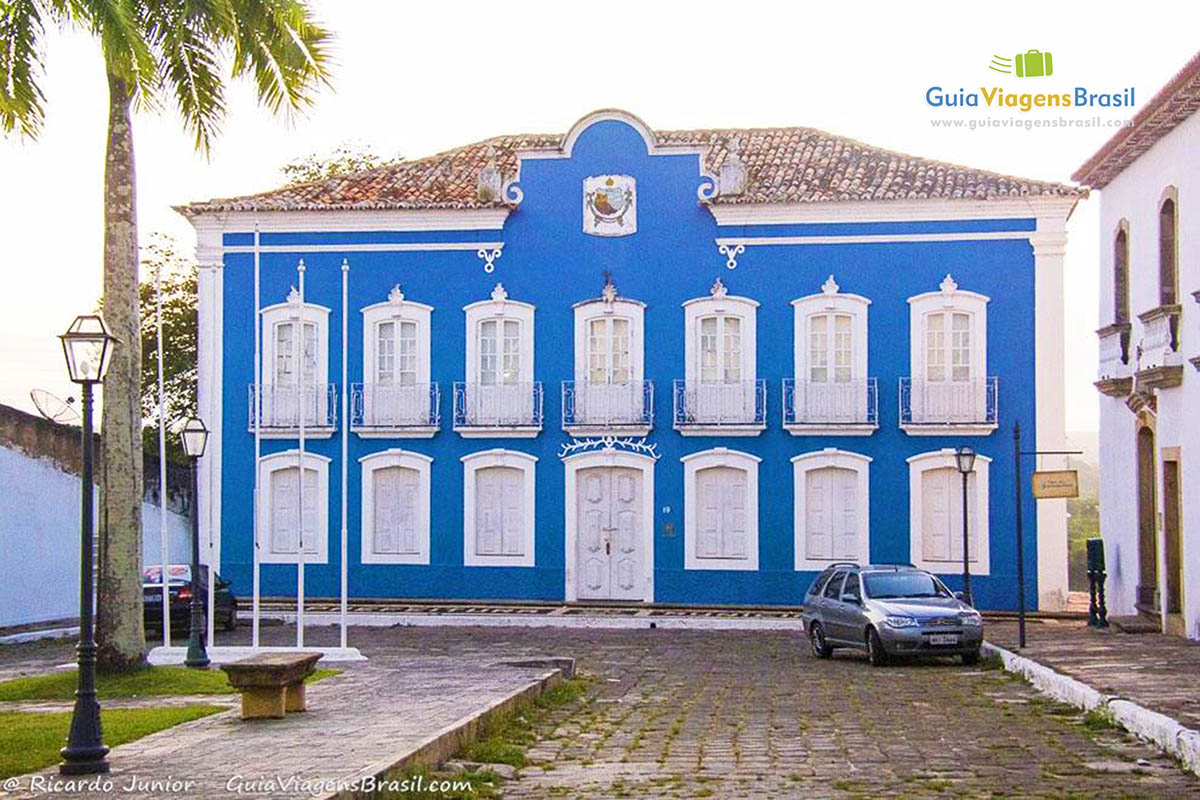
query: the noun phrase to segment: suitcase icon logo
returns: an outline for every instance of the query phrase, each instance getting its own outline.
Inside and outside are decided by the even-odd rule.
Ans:
[[[1053,66],[1052,53],[1031,49],[1026,52],[1017,54],[1014,58],[1010,58],[994,55],[990,67],[993,71],[1011,74],[1015,71],[1016,76],[1021,78],[1030,77],[1045,77],[1053,74]]]

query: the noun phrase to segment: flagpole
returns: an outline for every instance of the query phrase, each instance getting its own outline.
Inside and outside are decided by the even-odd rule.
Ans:
[[[252,647],[258,649],[260,642],[260,557],[259,552],[260,538],[259,523],[260,511],[259,507],[261,490],[260,481],[262,392],[261,357],[260,270],[260,228],[256,221],[254,231],[254,340],[252,409],[254,430],[254,484],[252,529],[253,533],[252,554],[253,561],[252,584]]]
[[[159,461],[159,514],[160,556],[162,591],[162,621],[163,647],[170,647],[171,641],[170,626],[169,573],[170,568],[166,505],[167,500],[166,435],[163,348],[162,296],[161,269],[161,256],[155,268],[157,380],[159,426],[158,431]],[[199,498],[192,498],[192,502],[196,503]]]
[[[298,354],[296,359],[298,399],[298,485],[297,498],[298,502],[297,517],[298,533],[296,646],[301,649],[304,645],[304,615],[305,573],[303,515],[303,506],[305,491],[305,423],[306,403],[304,382],[306,357],[305,352],[306,333],[305,324],[305,268],[304,260],[300,259],[297,267],[299,288],[299,333],[293,340],[293,347]],[[314,537],[316,534],[316,519],[314,514]],[[316,396],[316,387],[313,383],[314,400]],[[320,404],[314,401],[314,411]]]
[[[342,412],[341,429],[341,534],[340,633],[340,646],[347,649],[348,571],[347,559],[348,539],[347,515],[348,511],[347,489],[348,461],[348,363],[348,278],[350,269],[348,259],[344,258],[342,266],[342,367],[341,408]]]

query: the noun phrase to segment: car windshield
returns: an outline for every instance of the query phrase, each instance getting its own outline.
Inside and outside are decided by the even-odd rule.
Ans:
[[[887,573],[869,573],[864,576],[866,594],[873,599],[921,598],[951,597],[947,589],[931,575],[918,572],[889,572]]]

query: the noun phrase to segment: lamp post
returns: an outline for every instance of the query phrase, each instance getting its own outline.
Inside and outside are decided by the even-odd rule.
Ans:
[[[208,666],[210,661],[206,652],[201,630],[202,606],[200,586],[198,490],[198,462],[204,453],[209,432],[201,419],[192,416],[185,424],[180,434],[182,447],[190,462],[191,487],[192,499],[190,506],[191,540],[191,593],[189,642],[184,663],[189,667],[203,668]],[[209,580],[214,580],[210,573]]]
[[[70,380],[82,386],[82,465],[80,565],[80,632],[77,647],[78,673],[74,707],[67,744],[59,751],[63,760],[59,768],[61,775],[80,775],[109,772],[108,747],[103,744],[99,705],[95,688],[96,646],[94,635],[94,584],[93,539],[95,534],[93,500],[93,471],[94,439],[92,422],[94,385],[104,379],[116,341],[99,315],[81,315],[74,320],[66,332],[59,337],[62,343]]]
[[[965,601],[970,605],[974,605],[970,586],[969,551],[968,477],[973,472],[976,455],[972,448],[966,445],[958,447],[955,453],[956,465],[962,477],[962,504],[963,516],[962,531],[963,541],[962,545],[963,561],[963,593]]]

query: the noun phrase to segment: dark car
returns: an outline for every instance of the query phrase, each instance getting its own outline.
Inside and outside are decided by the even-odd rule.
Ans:
[[[173,635],[178,632],[186,633],[189,629],[192,597],[191,578],[191,566],[186,564],[172,564],[169,568],[169,589],[171,624]],[[147,628],[162,628],[162,596],[161,569],[158,564],[143,568],[144,619]],[[216,578],[214,603],[215,625],[225,630],[234,630],[237,626],[237,601],[230,591],[230,584],[214,572]],[[199,577],[200,592],[204,613],[207,613],[208,565],[201,565]]]
[[[917,656],[958,655],[964,664],[978,663],[983,637],[983,622],[980,614],[949,589],[933,574],[910,565],[860,565],[852,563],[833,564],[820,574],[810,587],[804,601],[803,622],[809,636],[813,655],[827,659],[836,647],[865,650],[872,665],[881,666],[898,657]]]

